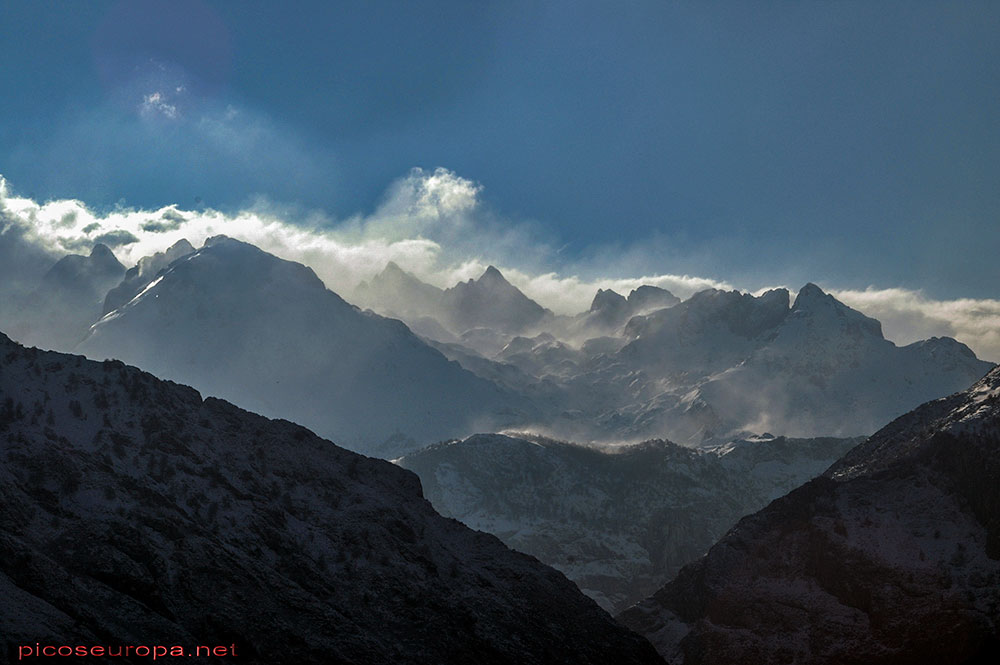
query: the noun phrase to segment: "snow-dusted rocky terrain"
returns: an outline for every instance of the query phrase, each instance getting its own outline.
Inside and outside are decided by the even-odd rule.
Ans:
[[[574,316],[556,315],[529,299],[492,266],[479,278],[444,289],[422,282],[392,263],[351,297],[384,315],[403,318],[407,326],[357,308],[328,290],[309,268],[276,258],[248,244],[218,237],[197,250],[185,241],[140,261],[126,273],[106,248],[95,249],[91,257],[68,255],[46,271],[63,274],[59,267],[108,263],[109,270],[78,270],[68,279],[30,278],[47,259],[35,255],[16,285],[0,284],[0,325],[25,344],[83,353],[95,358],[116,357],[266,415],[292,418],[357,450],[389,458],[444,439],[509,428],[583,442],[638,442],[661,437],[691,446],[715,445],[755,432],[801,437],[865,435],[917,404],[967,386],[992,367],[955,340],[939,337],[899,348],[882,336],[880,324],[808,284],[794,298],[783,288],[757,296],[736,291],[706,290],[682,301],[663,289],[645,285],[623,296],[607,289],[598,291],[589,310]],[[6,233],[3,252],[20,247]]]
[[[603,449],[589,448],[538,437],[485,434],[431,446],[397,460],[398,464],[419,474],[426,496],[440,513],[456,518],[471,527],[497,535],[508,545],[560,570],[609,611],[618,612],[652,593],[673,577],[683,565],[698,558],[741,517],[760,508],[821,472],[860,440],[852,439],[801,440],[767,437],[735,441],[714,450],[700,451],[663,441]]]
[[[394,465],[348,452],[292,423],[267,419],[116,362],[93,362],[80,357],[23,348],[0,334],[0,631],[1,659],[9,658],[18,644],[147,645],[236,644],[238,663],[303,663],[654,663],[660,660],[647,642],[623,629],[559,573],[481,533],[438,515],[422,497],[417,476]]]
[[[204,247],[175,261],[126,303],[104,315],[76,350],[94,359],[116,358],[268,416],[287,418],[303,424],[355,450],[389,456],[422,444],[483,429],[492,429],[532,419],[536,415],[526,399],[469,372],[425,344],[400,322],[359,310],[328,290],[310,268],[272,256],[248,244],[223,237],[211,238]]]
[[[677,577],[656,594],[619,616],[625,624],[646,635],[671,663],[924,663],[933,664],[997,662],[1000,642],[1000,369],[995,369],[970,389],[926,404],[889,424],[840,460],[823,475],[740,522],[700,560],[684,568]]]
[[[793,299],[787,289],[776,289],[758,296],[736,291],[705,290],[682,302],[664,290],[646,286],[624,297],[610,290],[598,291],[589,310],[575,317],[538,315],[533,317],[511,314],[517,326],[481,325],[482,318],[457,317],[443,292],[392,265],[358,293],[363,302],[390,315],[400,316],[443,353],[469,370],[531,398],[543,414],[526,428],[569,439],[591,441],[667,438],[689,445],[718,444],[746,432],[771,432],[800,437],[865,435],[922,402],[962,389],[985,374],[993,364],[979,360],[967,346],[949,338],[935,338],[900,347],[885,339],[878,321],[848,307],[814,285],[806,284]],[[478,280],[456,286],[485,292],[489,284],[505,293],[503,299],[485,299],[484,303],[496,302],[494,313],[522,311],[508,303],[523,303],[524,297],[493,268]]]

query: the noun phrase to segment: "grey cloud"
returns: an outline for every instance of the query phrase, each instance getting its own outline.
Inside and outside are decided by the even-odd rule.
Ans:
[[[139,242],[139,238],[127,230],[121,229],[117,229],[97,236],[93,240],[94,243],[102,243],[111,248],[135,243]]]

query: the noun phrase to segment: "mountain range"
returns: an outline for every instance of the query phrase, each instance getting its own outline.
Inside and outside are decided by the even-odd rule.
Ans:
[[[689,445],[717,445],[748,432],[774,432],[799,437],[866,435],[920,403],[962,389],[979,378],[994,365],[978,359],[968,347],[950,338],[933,338],[901,347],[884,338],[879,322],[847,306],[809,283],[793,297],[786,289],[775,289],[759,295],[708,288],[682,302],[665,290],[646,285],[625,297],[609,290],[598,291],[589,310],[573,317],[540,315],[532,326],[484,327],[473,318],[463,319],[474,328],[455,327],[441,291],[393,265],[361,289],[363,298],[372,303],[387,302],[386,313],[401,316],[430,343],[468,370],[527,396],[544,412],[532,429],[575,441],[638,440],[663,437]],[[492,267],[479,280],[459,284],[464,287],[515,289]],[[402,303],[420,304],[408,311]]]
[[[644,635],[670,663],[775,662],[843,663],[984,662],[998,651],[998,463],[1000,371],[953,338],[935,338],[900,347],[884,338],[880,324],[812,285],[757,294],[709,289],[683,300],[650,285],[623,295],[599,290],[586,313],[557,315],[530,300],[491,265],[482,276],[442,290],[392,265],[351,296],[372,309],[362,310],[326,288],[311,269],[221,235],[196,248],[184,240],[125,269],[106,245],[95,245],[87,255],[20,254],[17,234],[0,234],[0,253],[32,268],[0,286],[0,324],[26,343],[126,361],[190,389],[109,360],[102,363],[23,347],[0,335],[1,512],[0,633],[11,643],[54,636],[90,641],[158,635],[189,644],[213,637],[246,645],[252,662],[657,662],[648,645],[609,620],[601,606]],[[292,423],[262,417],[291,418],[352,449],[395,460],[395,465],[354,455]],[[431,506],[542,560],[512,552],[498,540],[438,515]],[[544,562],[564,571],[596,604]]]
[[[11,304],[12,318],[15,322],[13,329],[18,336],[29,338],[36,344],[45,348],[71,348],[86,335],[91,324],[99,317],[106,293],[121,282],[126,270],[106,245],[97,243],[88,256],[70,254],[61,258],[45,272],[37,286],[28,291]]]
[[[392,265],[357,290],[359,300],[408,324],[358,309],[327,289],[309,268],[277,258],[253,246],[220,236],[196,249],[184,240],[125,271],[106,247],[97,245],[90,256],[64,256],[21,301],[27,308],[2,307],[0,322],[25,343],[123,360],[266,415],[290,417],[356,450],[391,458],[436,441],[509,428],[583,442],[632,441],[665,438],[687,445],[712,446],[764,431],[801,438],[864,435],[923,401],[961,389],[992,368],[955,339],[935,338],[900,348],[883,337],[880,324],[808,284],[793,299],[785,288],[758,295],[708,289],[682,301],[663,289],[645,285],[624,296],[605,289],[597,293],[589,310],[574,316],[556,315],[530,300],[491,265],[481,277],[441,290]]]
[[[180,381],[264,415],[292,418],[353,449],[385,454],[471,430],[501,427],[531,417],[531,405],[524,399],[458,366],[424,343],[400,322],[361,311],[327,289],[309,267],[276,258],[248,244],[223,237],[211,238],[204,247],[171,263],[126,303],[102,317],[75,350],[95,359],[118,358],[165,378]]]

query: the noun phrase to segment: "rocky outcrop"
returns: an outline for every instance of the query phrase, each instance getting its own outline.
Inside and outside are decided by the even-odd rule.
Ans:
[[[422,497],[417,476],[388,463],[351,453],[292,423],[267,419],[116,362],[92,362],[85,358],[22,348],[0,334],[0,653],[7,659],[20,644],[234,644],[238,650],[231,662],[257,663],[655,663],[660,659],[645,641],[616,624],[560,574],[482,534],[438,515]]]
[[[620,615],[621,622],[646,635],[669,661],[696,664],[746,662],[840,664],[993,662],[1000,642],[1000,416],[1000,369],[995,369],[969,390],[926,404],[889,424],[841,459],[823,475],[740,522],[699,561],[684,568],[677,577],[655,595]]]

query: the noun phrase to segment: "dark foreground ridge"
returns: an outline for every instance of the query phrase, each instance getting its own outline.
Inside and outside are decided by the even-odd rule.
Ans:
[[[1000,369],[995,369],[967,391],[930,402],[889,424],[840,460],[823,475],[741,521],[699,561],[682,569],[677,578],[650,598],[620,615],[622,622],[647,636],[671,662],[698,663],[950,664],[999,662],[1000,630]]]
[[[499,540],[438,515],[422,497],[417,476],[394,465],[348,452],[290,422],[269,420],[116,362],[97,363],[75,356],[24,348],[0,336],[0,662],[16,662],[18,645],[236,645],[238,663],[656,663],[660,660],[646,641],[618,625],[557,572],[504,546]]]

